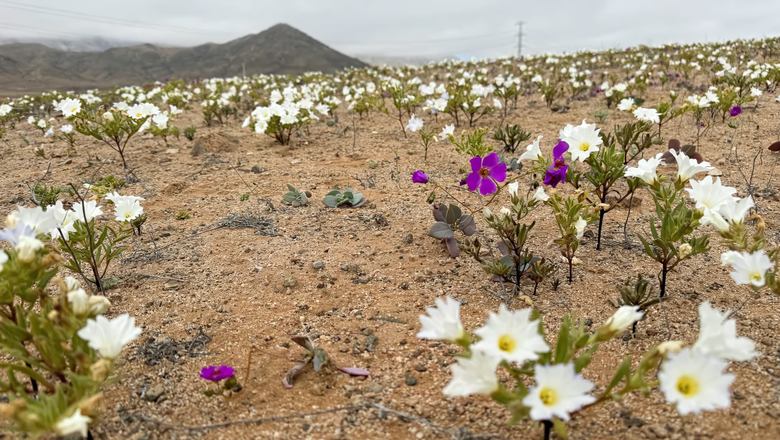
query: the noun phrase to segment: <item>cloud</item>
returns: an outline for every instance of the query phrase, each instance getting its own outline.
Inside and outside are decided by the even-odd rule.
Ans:
[[[289,0],[281,1],[209,0],[135,0],[131,2],[107,2],[103,0],[77,0],[66,4],[52,0],[0,0],[0,36],[26,39],[41,38],[76,39],[83,37],[101,37],[120,41],[143,42],[173,46],[191,46],[208,42],[221,43],[263,30],[282,21],[345,53],[398,56],[469,54],[476,57],[511,55],[517,50],[517,21],[524,21],[523,53],[556,52],[678,42],[709,41],[770,36],[775,32],[774,17],[780,16],[780,2],[748,0],[736,4],[726,0],[704,0],[637,2],[618,0],[549,0],[541,2],[520,2],[516,0],[446,1],[395,0],[391,2],[370,2],[354,0]]]

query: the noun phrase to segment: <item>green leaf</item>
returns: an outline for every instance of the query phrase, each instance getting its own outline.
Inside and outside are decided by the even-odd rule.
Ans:
[[[558,336],[555,354],[554,363],[565,363],[567,359],[566,359],[569,349],[569,316],[565,314],[563,322],[559,331]]]
[[[554,431],[559,437],[563,439],[567,439],[567,430],[565,425],[564,422],[559,419],[554,417],[552,423],[553,421],[553,427]]]
[[[315,372],[319,372],[323,366],[327,363],[328,357],[325,351],[321,348],[317,347],[315,350],[315,355],[313,359],[313,365]]]
[[[428,233],[429,236],[440,239],[446,239],[454,237],[454,231],[452,231],[447,223],[441,222],[436,222],[431,228]]]
[[[613,378],[608,386],[604,392],[605,395],[610,393],[613,388],[619,384],[624,377],[628,377],[630,374],[631,360],[630,356],[625,358],[623,362],[619,366]]]

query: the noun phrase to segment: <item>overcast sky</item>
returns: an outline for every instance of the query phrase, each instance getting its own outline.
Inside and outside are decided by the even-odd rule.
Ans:
[[[708,41],[780,35],[780,0],[657,0],[644,2],[621,0],[478,0],[403,0],[381,1],[351,0],[126,0],[0,0],[0,37],[73,39],[98,36],[119,40],[158,43],[174,46],[190,46],[208,42],[220,43],[263,30],[277,23],[287,23],[336,49],[351,55],[420,56],[444,55],[464,57],[477,57],[511,55],[517,51],[517,22],[524,21],[523,53],[575,51],[582,48],[597,49],[645,44]]]

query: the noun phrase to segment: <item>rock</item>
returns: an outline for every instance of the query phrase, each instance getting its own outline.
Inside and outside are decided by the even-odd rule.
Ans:
[[[193,156],[200,156],[206,153],[208,151],[207,150],[203,143],[198,142],[195,145],[192,149],[190,153]]]
[[[250,171],[255,174],[259,174],[265,171],[265,168],[261,168],[256,165],[252,167]]]
[[[290,164],[294,165],[299,163],[302,161],[299,159],[295,159],[291,161]]]
[[[418,381],[417,380],[412,374],[408,373],[407,372],[405,380],[405,384],[408,386],[414,386],[416,385]]]
[[[668,438],[669,434],[665,427],[661,425],[655,424],[657,425],[651,425],[649,428],[650,432],[658,438],[661,439]]]
[[[345,353],[349,351],[349,347],[346,343],[342,343],[339,347],[339,351],[343,353]]]
[[[325,268],[325,263],[321,261],[317,261],[317,262],[312,263],[312,268],[316,270],[321,270]]]
[[[179,149],[171,148],[170,148],[165,151],[166,154],[175,154],[179,152]]]
[[[287,288],[295,287],[297,284],[297,279],[293,276],[291,276],[283,281],[283,287],[289,287]]]
[[[721,166],[726,165],[727,162],[725,158],[721,158],[717,161],[717,165]]]
[[[413,242],[413,235],[410,233],[403,237],[403,242],[407,244],[412,244]]]
[[[156,402],[164,395],[165,391],[163,386],[158,384],[153,386],[149,389],[148,389],[144,395],[144,399],[150,402]]]
[[[384,390],[383,386],[376,382],[371,382],[366,386],[365,391],[366,393],[375,394],[380,393]]]
[[[366,328],[362,330],[362,333],[364,336],[368,336],[372,334],[373,333],[371,329],[370,328]]]
[[[350,264],[343,264],[339,266],[340,269],[347,272],[352,272],[358,274],[362,273],[359,265],[352,263],[348,263]]]
[[[366,342],[366,350],[369,352],[374,352],[377,344],[378,342],[378,337],[372,334],[367,337]]]
[[[419,364],[414,366],[415,371],[421,372],[425,372],[427,371],[427,367],[426,366],[422,364]]]
[[[402,290],[408,290],[409,288],[409,284],[406,282],[404,282],[398,287]]]

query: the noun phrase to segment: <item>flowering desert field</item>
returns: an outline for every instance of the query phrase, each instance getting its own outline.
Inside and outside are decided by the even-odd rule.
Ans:
[[[371,67],[297,76],[267,75],[160,82],[88,91],[55,90],[0,100],[0,199],[5,226],[0,235],[0,336],[3,433],[14,438],[177,439],[527,439],[780,439],[780,358],[778,280],[780,120],[780,38],[456,62],[401,68]]]

